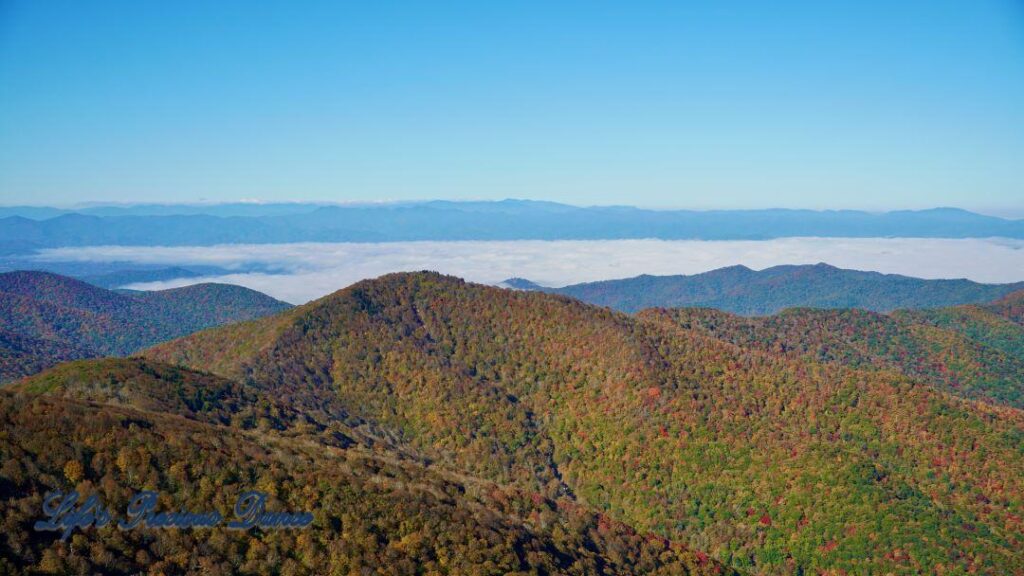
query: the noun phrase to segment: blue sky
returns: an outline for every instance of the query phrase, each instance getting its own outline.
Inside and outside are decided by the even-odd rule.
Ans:
[[[1014,0],[863,2],[525,2],[76,2],[0,1],[0,204],[69,204],[94,201],[377,200],[444,198],[535,198],[573,203],[705,208],[812,207],[881,209],[949,205],[1024,217],[1024,3]]]

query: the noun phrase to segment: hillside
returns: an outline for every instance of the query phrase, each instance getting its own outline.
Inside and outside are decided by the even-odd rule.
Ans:
[[[764,315],[795,307],[831,308],[858,308],[882,312],[903,308],[930,308],[991,301],[1024,288],[1024,283],[1008,284],[982,284],[967,280],[928,280],[897,275],[841,269],[825,264],[812,265],[778,266],[758,271],[742,266],[733,266],[695,275],[661,276],[644,275],[633,278],[585,283],[556,288],[543,288],[524,279],[511,279],[506,283],[511,287],[567,295],[589,303],[634,313],[646,308],[708,307],[745,315]]]
[[[904,321],[915,322],[952,330],[1002,352],[1007,355],[1024,361],[1024,291],[1018,291],[990,304],[968,305],[930,310],[913,310],[897,311],[893,316]]]
[[[713,575],[731,573],[705,556],[635,530],[566,500],[559,501],[434,466],[421,457],[391,450],[386,441],[357,433],[335,419],[325,423],[296,413],[267,395],[219,377],[137,359],[107,359],[69,363],[0,391],[0,443],[2,495],[0,499],[0,571],[6,573],[295,574],[322,573],[326,567],[339,574],[371,573],[385,566],[388,574],[605,574]],[[131,494],[143,489],[158,490],[164,509],[217,510],[230,519],[233,500],[253,486],[270,494],[268,509],[313,512],[312,527],[295,531],[232,531],[221,528],[182,530],[117,530],[111,526],[74,532],[68,545],[53,544],[58,535],[33,532],[29,527],[39,515],[40,494],[60,488],[98,495],[116,514],[124,510]]]
[[[1024,325],[1024,289],[1010,294],[986,307],[993,313],[1004,317],[1018,324]]]
[[[89,356],[93,353],[87,348],[82,348],[61,340],[30,337],[6,330],[0,330],[0,379],[0,384],[6,379],[15,379],[22,376],[37,373],[57,363]],[[0,298],[0,304],[4,303]]]
[[[793,358],[836,364],[862,369],[899,372],[928,383],[938,389],[957,396],[1024,409],[1024,328],[974,305],[932,310],[903,310],[887,315],[861,310],[790,309],[776,315],[763,317],[744,317],[710,309],[651,309],[638,313],[641,318],[652,321],[665,321],[745,348]],[[960,318],[958,322],[943,319]]]
[[[282,315],[207,331],[146,350],[147,358],[212,370],[225,377],[240,378],[290,406],[313,407],[336,401],[361,420],[394,433],[401,442],[439,464],[479,478],[579,503],[624,523],[704,551],[728,565],[759,574],[831,571],[909,574],[939,572],[1020,573],[1024,535],[1024,413],[1014,408],[959,399],[940,391],[936,383],[883,366],[854,366],[736,345],[667,318],[632,317],[555,295],[490,288],[431,273],[391,275],[360,283]]]
[[[50,273],[25,271],[0,274],[0,378],[0,382],[8,381],[70,359],[112,355],[125,355],[142,348],[208,327],[260,317],[287,309],[289,305],[252,290],[236,286],[217,284],[203,284],[163,291],[124,293],[107,290],[70,278]]]

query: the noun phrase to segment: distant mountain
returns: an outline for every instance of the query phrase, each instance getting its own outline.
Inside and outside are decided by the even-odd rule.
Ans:
[[[1024,282],[1009,284],[983,284],[967,280],[927,280],[898,275],[842,269],[825,264],[777,266],[758,271],[742,266],[734,266],[694,275],[659,276],[642,275],[633,278],[585,283],[556,288],[542,287],[525,279],[511,279],[503,282],[510,287],[567,295],[589,303],[629,312],[656,307],[706,307],[746,315],[773,314],[790,307],[839,308],[855,308],[883,312],[904,308],[930,308],[988,302],[1024,288]]]
[[[234,203],[162,204],[102,204],[84,205],[72,208],[60,208],[29,206],[0,206],[0,217],[19,216],[36,220],[42,220],[66,214],[79,214],[93,216],[164,216],[187,215],[205,215],[226,217],[245,216],[270,216],[311,212],[321,207],[336,204],[326,203],[286,202],[277,203],[235,202]]]
[[[109,355],[124,355],[145,347],[208,327],[261,317],[287,309],[289,305],[252,290],[237,286],[218,284],[199,284],[183,288],[153,292],[119,293],[97,287],[75,279],[48,273],[23,271],[0,273],[0,382],[30,374],[64,360]]]
[[[559,295],[482,286],[434,273],[410,273],[364,281],[316,301],[269,317],[200,332],[145,350],[146,360],[204,370],[246,384],[303,414],[334,406],[445,470],[534,493],[538,501],[566,502],[607,515],[641,533],[652,532],[750,574],[847,573],[1015,573],[1024,561],[1024,452],[1024,412],[1013,407],[1020,397],[999,392],[1021,390],[1020,365],[992,345],[945,328],[863,312],[794,311],[766,321],[697,310],[698,325],[664,310],[630,316]],[[175,458],[160,446],[158,459]]]
[[[147,282],[162,281],[185,278],[203,277],[204,273],[177,266],[163,268],[149,269],[130,269],[98,274],[81,276],[77,278],[93,285],[105,288],[115,288],[130,284]]]
[[[500,287],[521,290],[541,291],[545,290],[545,287],[531,281],[522,278],[515,277],[506,280],[497,285]]]
[[[1000,237],[1024,238],[1024,220],[1010,220],[949,208],[878,213],[856,211],[766,210],[650,210],[627,207],[579,207],[547,202],[508,200],[497,202],[456,202],[438,201],[411,203],[332,205],[303,204],[176,206],[98,207],[72,211],[49,211],[39,208],[0,208],[0,236],[0,255],[48,247],[114,244],[127,245],[209,245],[221,243],[275,243],[309,241],[377,242],[423,240],[624,239],[649,238],[672,239],[762,239],[799,236],[836,237]]]
[[[39,271],[72,277],[103,288],[116,288],[133,283],[163,281],[176,279],[226,275],[234,273],[258,272],[271,273],[276,271],[259,264],[249,263],[229,268],[209,265],[197,265],[193,264],[174,266],[147,264],[121,261],[63,260],[42,260],[22,255],[0,255],[0,273],[18,271]]]

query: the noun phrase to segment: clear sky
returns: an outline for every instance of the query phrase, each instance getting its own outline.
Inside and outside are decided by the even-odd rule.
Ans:
[[[0,204],[69,204],[92,201],[377,200],[444,198],[535,198],[581,204],[629,204],[657,207],[845,207],[879,209],[946,205],[1024,215],[1024,3],[1019,0],[600,2],[191,2],[0,0]]]

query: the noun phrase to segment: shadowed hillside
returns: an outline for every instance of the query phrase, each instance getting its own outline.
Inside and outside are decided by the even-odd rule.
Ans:
[[[107,290],[70,278],[44,272],[9,272],[0,275],[0,382],[31,374],[63,360],[110,355],[124,355],[145,347],[208,327],[260,317],[287,309],[289,305],[252,290],[237,286],[218,284],[200,284],[171,290],[124,293]]]

